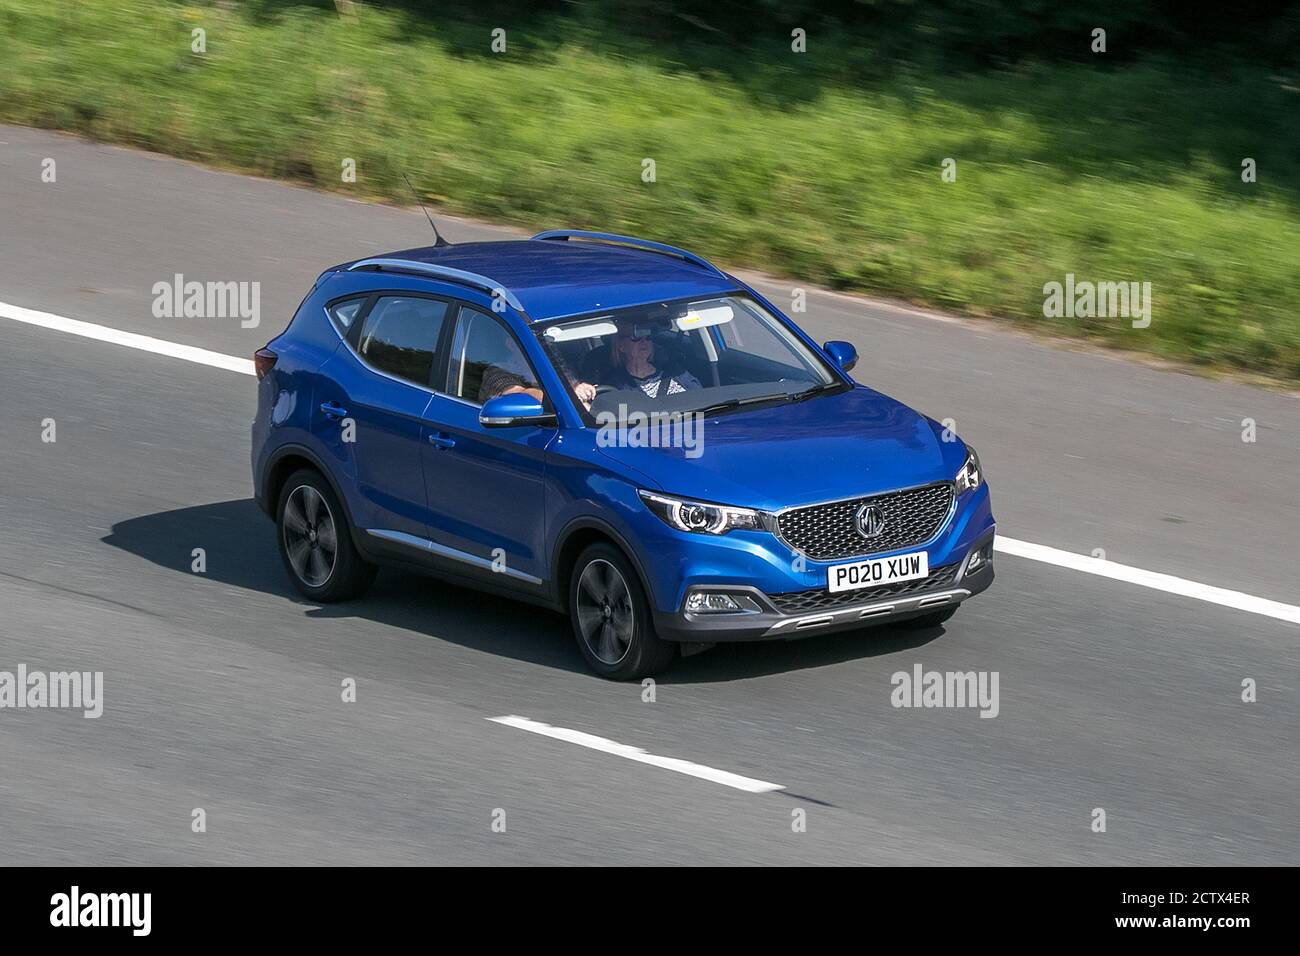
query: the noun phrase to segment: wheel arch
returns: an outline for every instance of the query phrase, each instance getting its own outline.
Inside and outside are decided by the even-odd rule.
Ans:
[[[655,593],[639,557],[624,535],[606,522],[594,517],[583,517],[575,519],[565,526],[557,539],[551,564],[551,574],[553,597],[558,607],[565,613],[569,612],[569,593],[573,570],[579,556],[590,544],[602,542],[611,545],[620,551],[632,566],[647,597],[653,613],[655,609]]]
[[[295,444],[282,446],[268,460],[264,470],[264,479],[262,483],[262,498],[258,503],[266,513],[274,519],[277,505],[285,483],[294,472],[302,468],[309,468],[321,474],[340,503],[350,529],[355,531],[357,527],[353,519],[346,496],[330,470],[316,454],[304,446]]]

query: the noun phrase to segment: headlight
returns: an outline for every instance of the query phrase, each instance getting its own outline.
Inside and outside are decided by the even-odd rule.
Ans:
[[[955,492],[959,495],[967,491],[978,489],[983,483],[983,476],[978,456],[975,450],[967,445],[968,455],[965,463],[955,477]]]
[[[762,527],[759,513],[750,509],[732,507],[680,499],[643,490],[638,493],[647,507],[673,528],[682,531],[705,534],[722,534],[733,529],[758,529]]]

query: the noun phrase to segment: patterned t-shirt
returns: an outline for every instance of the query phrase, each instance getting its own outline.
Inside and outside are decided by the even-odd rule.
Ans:
[[[684,371],[668,374],[659,369],[645,377],[637,377],[619,368],[610,384],[617,388],[639,387],[649,398],[657,398],[661,395],[671,395],[702,387],[700,382],[691,373]]]

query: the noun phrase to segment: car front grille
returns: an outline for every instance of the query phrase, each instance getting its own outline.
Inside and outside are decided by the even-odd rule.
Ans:
[[[830,560],[879,554],[921,544],[929,540],[938,532],[950,509],[953,498],[952,483],[940,483],[907,490],[791,509],[777,516],[777,527],[780,537],[792,548],[815,560]],[[855,516],[864,505],[876,505],[883,516],[883,528],[877,536],[867,538],[858,530]]]
[[[942,590],[953,584],[959,565],[955,563],[934,569],[927,578],[904,582],[895,585],[832,593],[824,589],[768,595],[769,599],[778,610],[785,614],[796,614],[879,602],[898,597],[909,596],[930,591]]]

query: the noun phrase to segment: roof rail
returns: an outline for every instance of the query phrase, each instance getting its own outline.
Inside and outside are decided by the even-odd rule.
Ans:
[[[629,246],[676,257],[721,276],[725,275],[722,271],[701,256],[673,246],[639,238],[609,233],[574,230],[551,230],[532,236],[532,240],[563,240],[576,239],[607,244]]]
[[[391,258],[371,258],[358,261],[348,267],[348,271],[382,271],[417,274],[470,286],[502,297],[512,308],[526,315],[523,305],[513,293],[488,277],[475,273],[421,261]]]

